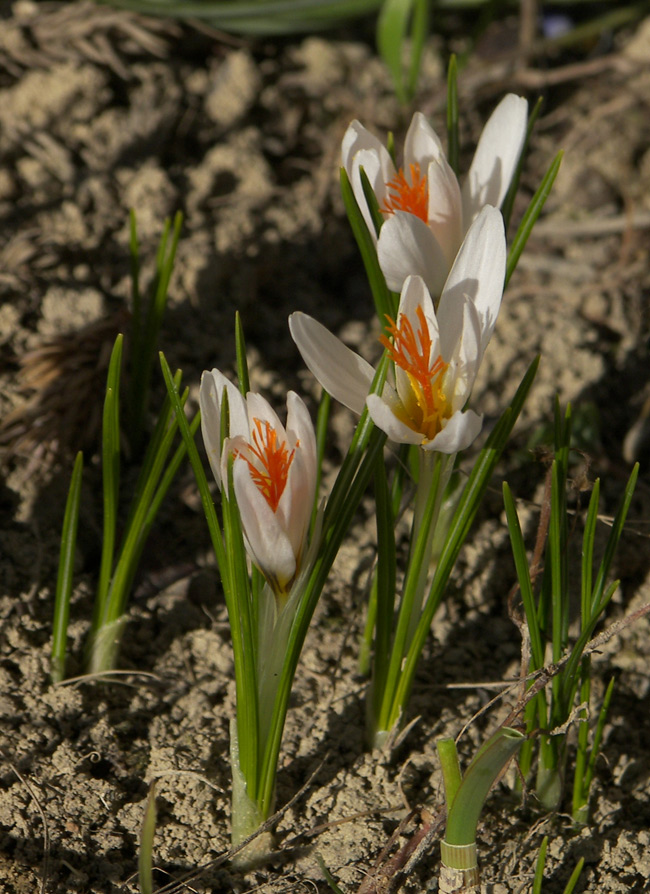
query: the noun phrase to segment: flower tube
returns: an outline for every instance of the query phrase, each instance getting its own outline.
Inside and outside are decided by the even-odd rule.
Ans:
[[[397,170],[386,147],[357,121],[351,123],[342,141],[342,161],[371,234],[376,239],[375,229],[363,191],[360,172],[363,168],[375,193],[384,221],[377,242],[379,264],[390,289],[400,292],[408,275],[421,275],[435,300],[439,296],[464,237],[485,205],[500,207],[511,183],[524,143],[527,124],[527,100],[509,93],[499,104],[485,125],[467,176],[462,187],[446,158],[440,140],[421,112],[415,113],[406,135],[403,166]]]
[[[470,228],[444,286],[437,311],[424,280],[417,275],[407,277],[401,293],[397,320],[388,319],[388,335],[380,338],[394,364],[394,379],[385,384],[382,394],[369,394],[374,369],[316,321],[304,314],[296,313],[290,316],[290,330],[307,366],[331,395],[359,414],[365,404],[372,419],[394,442],[418,445],[426,451],[453,454],[468,447],[480,432],[483,417],[466,408],[479,366],[495,325],[502,297],[505,274],[506,248],[502,216],[497,209],[489,206],[482,210]]]
[[[234,385],[217,369],[204,372],[201,380],[200,399],[202,433],[212,470],[220,489],[227,491],[228,469],[231,460],[234,494],[240,513],[245,544],[252,561],[260,570],[271,587],[280,606],[284,604],[306,552],[308,531],[316,490],[316,445],[313,427],[305,404],[295,392],[288,392],[286,429],[266,400],[257,394],[249,392],[245,399]],[[228,402],[228,432],[221,432],[224,393]]]

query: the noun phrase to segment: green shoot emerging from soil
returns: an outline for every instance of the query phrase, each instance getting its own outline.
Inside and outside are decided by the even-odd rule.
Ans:
[[[132,327],[129,336],[132,357],[128,423],[124,427],[120,403],[124,336],[119,335],[115,341],[109,365],[104,403],[102,431],[103,533],[99,576],[87,646],[86,664],[90,673],[103,673],[115,667],[126,616],[127,604],[142,553],[161,504],[184,457],[185,448],[182,443],[171,453],[177,426],[168,398],[163,405],[141,461],[140,470],[124,523],[120,511],[123,431],[131,445],[138,453],[145,426],[153,351],[164,312],[181,222],[180,214],[176,216],[171,248],[167,244],[172,223],[166,222],[157,257],[156,272],[145,313],[140,291],[138,249],[134,214],[131,218],[131,240],[133,303]],[[77,531],[80,510],[83,458],[80,452],[75,463],[64,519],[54,615],[51,680],[59,683],[65,676],[66,647]],[[176,374],[176,384],[180,387],[180,373]],[[194,431],[198,426],[198,418],[192,425]]]
[[[585,520],[581,549],[580,609],[575,633],[571,635],[571,587],[569,568],[573,545],[573,515],[567,506],[567,492],[571,436],[571,409],[562,414],[556,403],[554,460],[548,471],[539,544],[547,537],[545,559],[541,573],[536,560],[530,569],[514,500],[507,483],[503,487],[506,513],[530,646],[530,659],[527,672],[532,674],[544,667],[549,649],[551,662],[557,663],[568,654],[568,659],[560,671],[553,677],[550,694],[543,690],[527,703],[525,714],[527,732],[539,731],[539,750],[536,785],[537,796],[547,809],[557,809],[561,804],[567,757],[567,727],[576,712],[576,695],[580,693],[578,748],[574,778],[572,812],[575,822],[586,822],[590,788],[613,684],[609,684],[596,720],[591,748],[589,744],[589,720],[591,704],[590,656],[583,653],[618,586],[618,581],[608,583],[609,574],[632,498],[638,474],[638,465],[634,467],[609,534],[602,558],[595,570],[594,557],[600,488],[598,479],[594,484]],[[521,751],[520,764],[524,777],[531,771],[533,742],[529,740]]]

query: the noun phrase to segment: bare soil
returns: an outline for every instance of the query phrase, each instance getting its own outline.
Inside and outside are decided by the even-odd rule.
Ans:
[[[160,345],[195,391],[202,368],[233,369],[233,312],[242,312],[255,386],[280,405],[289,386],[314,399],[318,392],[288,337],[286,318],[293,309],[307,310],[369,356],[376,354],[372,304],[340,200],[337,179],[340,139],[354,116],[379,133],[393,128],[400,138],[413,110],[401,110],[364,30],[257,44],[85,4],[18,2],[0,8],[0,405],[4,468],[0,497],[0,892],[136,892],[138,841],[149,786],[157,780],[156,884],[170,891],[327,891],[318,856],[346,892],[356,891],[375,866],[389,859],[382,851],[402,822],[392,853],[404,845],[443,801],[435,740],[456,733],[496,694],[490,683],[517,678],[521,643],[506,606],[514,578],[497,478],[462,557],[423,657],[409,712],[417,722],[391,761],[363,751],[364,681],[356,669],[373,544],[372,524],[363,506],[317,611],[298,673],[282,751],[277,794],[279,807],[296,798],[277,826],[278,857],[247,876],[217,862],[229,845],[228,721],[233,712],[234,684],[226,614],[192,477],[184,469],[161,513],[136,582],[120,663],[125,673],[111,682],[85,679],[55,688],[49,682],[51,619],[62,514],[74,451],[86,450],[83,508],[70,633],[70,675],[80,673],[101,544],[101,493],[97,449],[106,361],[115,333],[129,323],[128,210],[136,208],[147,276],[164,219],[180,208],[186,217]],[[467,159],[488,113],[507,90],[545,98],[513,222],[560,147],[566,156],[545,213],[511,281],[474,398],[490,420],[497,417],[536,352],[543,356],[539,376],[500,471],[517,493],[532,536],[545,467],[528,447],[547,431],[555,395],[575,406],[584,456],[576,460],[576,510],[590,479],[603,479],[603,533],[634,458],[643,466],[616,572],[622,581],[607,623],[650,601],[649,484],[647,462],[650,182],[650,19],[603,49],[582,47],[571,57],[541,58],[535,63],[478,53],[461,75],[462,131]],[[541,838],[551,836],[544,894],[560,893],[580,856],[586,863],[577,890],[608,894],[650,891],[650,673],[650,627],[646,618],[611,640],[594,661],[597,692],[613,673],[618,679],[594,786],[591,823],[575,831],[567,814],[545,815],[531,796],[524,807],[502,783],[487,804],[478,836],[483,877],[500,894],[529,890]],[[432,39],[416,104],[443,131],[445,86],[440,40]],[[463,760],[508,711],[510,693],[469,725],[460,743]],[[434,842],[399,890],[437,891],[438,848]],[[336,410],[329,461],[333,468],[352,431],[348,413]],[[40,366],[45,345],[57,346],[52,368]],[[153,402],[164,394],[158,377]]]

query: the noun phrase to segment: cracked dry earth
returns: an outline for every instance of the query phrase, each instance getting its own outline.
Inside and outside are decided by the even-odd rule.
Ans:
[[[136,208],[145,272],[149,276],[162,219],[180,209],[186,215],[161,346],[195,392],[200,371],[209,366],[233,369],[233,311],[240,309],[249,344],[253,384],[279,405],[287,387],[298,389],[315,405],[316,389],[288,338],[286,319],[291,310],[306,309],[372,359],[377,350],[370,297],[338,195],[337,170],[340,138],[353,116],[378,132],[403,132],[411,114],[400,110],[364,30],[254,44],[90,5],[19,2],[0,7],[0,406],[3,474],[0,494],[0,892],[136,892],[138,840],[149,786],[157,780],[156,884],[168,891],[327,892],[319,856],[345,892],[353,892],[415,834],[443,797],[434,741],[457,733],[495,694],[489,683],[517,678],[521,643],[506,606],[514,575],[500,499],[500,478],[508,477],[532,537],[545,469],[529,446],[545,436],[555,394],[575,406],[582,450],[574,472],[584,486],[597,475],[603,479],[603,535],[633,458],[643,466],[615,572],[621,581],[608,624],[650,601],[650,494],[647,461],[650,181],[650,21],[617,35],[606,55],[549,60],[528,67],[475,55],[460,77],[463,145],[471,148],[490,109],[507,89],[546,100],[523,176],[516,220],[559,147],[566,155],[545,212],[510,284],[473,400],[494,421],[536,352],[543,358],[533,392],[461,559],[423,657],[409,712],[416,723],[390,762],[363,749],[363,680],[357,673],[358,644],[374,547],[369,505],[362,507],[318,608],[300,665],[282,749],[277,796],[280,807],[298,795],[277,825],[277,857],[246,876],[217,861],[229,846],[228,726],[234,695],[229,629],[192,475],[183,470],[161,512],[135,585],[120,665],[126,673],[109,683],[88,679],[53,688],[48,679],[52,605],[62,513],[73,453],[83,447],[87,457],[70,636],[70,675],[79,674],[100,550],[100,485],[97,442],[106,358],[116,332],[129,323],[128,209]],[[597,694],[613,673],[617,681],[594,786],[591,823],[577,831],[564,813],[547,817],[530,798],[524,808],[502,783],[488,801],[478,832],[483,879],[499,894],[528,891],[541,838],[550,836],[544,893],[560,893],[580,856],[586,863],[577,890],[610,894],[650,891],[650,673],[650,627],[644,618],[605,644],[594,662]],[[433,39],[427,54],[417,105],[442,130],[445,92],[440,40]],[[393,883],[405,892],[437,891],[438,846],[433,842],[416,867]],[[507,694],[469,725],[459,744],[464,761],[508,711]],[[353,425],[347,413],[335,409],[330,446],[330,472],[345,448]]]

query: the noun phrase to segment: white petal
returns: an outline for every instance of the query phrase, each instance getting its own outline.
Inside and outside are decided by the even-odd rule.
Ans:
[[[353,120],[347,129],[342,141],[342,165],[350,175],[355,154],[363,150],[369,150],[375,153],[382,162],[394,170],[388,151],[378,138],[364,127],[358,120]]]
[[[313,318],[300,312],[295,312],[289,318],[289,326],[292,337],[298,348],[306,365],[321,385],[330,395],[357,414],[361,415],[374,375],[374,368],[357,354],[348,348],[335,336]]]
[[[461,302],[465,294],[474,302],[481,324],[481,357],[494,330],[503,294],[506,262],[506,246],[504,224],[501,212],[490,206],[486,206],[469,229],[444,287],[437,316],[444,317],[447,312],[444,306],[447,302]]]
[[[270,580],[278,582],[282,587],[291,580],[295,574],[296,564],[292,545],[275,514],[251,478],[248,465],[243,459],[233,463],[233,483],[245,538],[252,560]]]
[[[366,401],[369,415],[376,426],[386,433],[390,439],[398,443],[421,444],[423,439],[422,435],[407,426],[396,417],[387,399],[386,391],[383,398],[373,394],[369,395]],[[394,402],[398,400],[395,394]]]
[[[527,125],[527,100],[509,93],[499,104],[484,127],[463,190],[463,222],[466,230],[484,205],[500,206],[510,185],[524,143]]]
[[[458,411],[452,415],[445,426],[433,440],[423,445],[424,449],[447,454],[454,454],[465,449],[471,445],[480,432],[483,418],[471,410],[464,412]]]
[[[314,430],[309,411],[300,397],[294,391],[289,391],[287,395],[287,422],[286,429],[289,443],[292,448],[297,445],[301,454],[309,480],[308,484],[312,491],[312,503],[314,498],[317,473],[317,450]]]
[[[431,296],[422,277],[414,274],[406,278],[401,292],[398,313],[398,326],[400,316],[404,316],[410,321],[416,333],[419,327],[419,322],[417,314],[417,308],[422,307],[433,341],[438,342],[438,324]]]
[[[447,274],[448,266],[444,252],[426,223],[414,215],[405,212],[397,211],[385,222],[381,230],[378,242],[378,259],[389,289],[400,292],[407,276],[417,274],[423,278],[432,295],[439,296]]]
[[[290,495],[287,501],[291,508],[285,510],[285,494],[282,495],[278,511],[282,510],[286,519],[285,528],[288,532],[297,558],[302,556],[306,542],[316,492],[317,462],[315,434],[309,413],[303,401],[295,392],[290,391],[287,396],[288,415],[287,420],[287,433],[290,446],[295,449],[294,458],[290,467],[286,490]]]
[[[252,438],[254,430],[252,423],[253,419],[257,419],[263,422],[268,422],[272,429],[276,430],[279,441],[287,441],[287,436],[284,427],[276,413],[267,401],[260,394],[253,392],[249,392],[246,397],[246,401],[251,437]]]
[[[296,448],[290,468],[286,485],[279,502],[276,512],[278,518],[291,543],[294,556],[297,562],[304,553],[315,495],[315,481],[311,478],[304,453],[300,448]]]
[[[213,474],[220,489],[222,484],[221,465],[221,411],[224,390],[228,395],[229,417],[229,431],[233,430],[233,422],[242,429],[241,433],[248,437],[248,420],[242,395],[232,383],[217,369],[203,372],[199,396],[202,435]]]
[[[460,189],[457,178],[444,156],[429,165],[427,174],[429,196],[428,213],[428,224],[445,255],[448,270],[453,263],[463,238],[463,215]]]
[[[342,142],[342,163],[349,177],[356,200],[360,208],[371,236],[376,240],[376,232],[363,190],[360,173],[360,167],[364,170],[381,206],[386,197],[386,184],[395,176],[395,167],[387,150],[376,137],[355,120],[349,125]]]
[[[445,157],[441,142],[437,135],[425,117],[421,112],[415,112],[405,138],[404,155],[404,168],[408,169],[409,165],[415,163],[419,165],[421,174],[426,174],[430,162]]]
[[[461,323],[460,334],[456,333],[456,342],[453,346],[445,379],[445,393],[450,400],[453,411],[461,410],[465,405],[471,394],[481,359],[481,324],[475,306],[469,298],[465,297],[461,306]],[[446,335],[446,328],[442,330]]]

